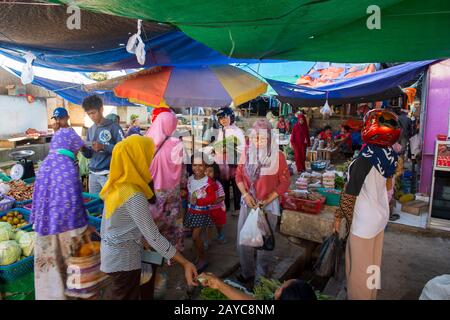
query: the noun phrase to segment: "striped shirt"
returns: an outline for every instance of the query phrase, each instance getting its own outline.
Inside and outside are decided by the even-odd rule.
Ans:
[[[148,200],[141,192],[134,195],[120,207],[116,211],[109,219],[103,218],[101,228],[101,271],[108,273],[123,271],[129,271],[141,269],[142,236],[144,236],[150,246],[169,261],[176,253],[176,249],[170,244],[168,240],[161,235],[150,213]]]

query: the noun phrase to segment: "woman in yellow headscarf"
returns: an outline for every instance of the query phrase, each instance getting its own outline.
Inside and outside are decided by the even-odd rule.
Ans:
[[[143,236],[150,245],[154,249],[169,261],[173,259],[184,267],[185,275],[188,285],[196,285],[195,280],[198,275],[194,265],[183,257],[159,232],[157,227],[152,218],[149,209],[148,200],[153,197],[153,192],[149,185],[152,179],[148,169],[152,161],[155,149],[153,141],[147,137],[133,135],[117,144],[113,150],[109,178],[100,194],[105,203],[104,215],[101,228],[101,270],[111,276],[112,283],[108,288],[109,292],[108,296],[112,299],[139,299],[139,290],[141,271],[141,254],[143,245],[141,240]]]

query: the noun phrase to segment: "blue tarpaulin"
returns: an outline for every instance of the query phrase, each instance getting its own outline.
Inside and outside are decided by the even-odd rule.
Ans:
[[[131,103],[126,99],[116,97],[112,91],[104,90],[98,90],[86,92],[83,88],[83,85],[74,83],[53,80],[47,79],[40,77],[34,76],[33,84],[42,87],[55,93],[70,102],[79,105],[81,105],[84,98],[90,95],[96,94],[100,96],[103,100],[104,105],[119,106],[136,106],[135,104]],[[4,67],[8,71],[20,77],[21,73],[18,71]]]
[[[366,102],[378,101],[401,95],[402,92],[399,86],[413,79],[419,74],[426,70],[429,65],[435,62],[435,60],[412,62],[403,64],[369,74],[314,88],[305,87],[270,79],[265,79],[277,93],[278,99],[285,103],[289,103],[294,106],[322,106],[328,98],[329,104],[336,104]]]
[[[0,53],[21,62],[26,62],[22,57],[25,52],[30,51],[37,57],[33,64],[37,66],[50,68],[55,70],[74,71],[92,72],[99,71],[108,71],[158,66],[178,66],[201,65],[216,65],[236,63],[250,63],[263,62],[256,59],[239,59],[229,58],[190,38],[180,31],[173,31],[145,41],[146,55],[146,59],[144,67],[137,62],[136,56],[127,52],[125,47],[119,47],[98,51],[94,50],[90,51],[80,51],[65,49],[57,49],[44,47],[24,45],[17,43],[0,42]],[[274,62],[277,60],[265,60],[265,62]]]

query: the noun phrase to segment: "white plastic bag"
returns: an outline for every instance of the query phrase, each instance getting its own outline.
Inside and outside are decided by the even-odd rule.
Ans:
[[[264,243],[263,234],[258,225],[259,218],[261,211],[258,207],[257,209],[252,209],[249,214],[240,232],[239,237],[239,245],[254,247],[262,247]]]
[[[418,300],[450,300],[450,274],[443,274],[445,275],[438,276],[428,281],[423,290]]]
[[[131,53],[136,55],[137,60],[139,64],[144,65],[145,63],[145,58],[146,54],[145,49],[145,45],[140,35],[141,35],[142,20],[138,20],[138,28],[137,33],[132,35],[129,39],[126,48],[127,52]]]
[[[328,101],[327,99],[324,105],[320,110],[320,113],[324,116],[331,116],[332,114],[333,113],[331,108],[328,103]]]
[[[30,84],[34,79],[34,74],[32,66],[33,62],[36,58],[36,56],[30,52],[28,52],[24,55],[24,60],[25,58],[26,62],[23,66],[21,76],[21,81],[23,85]]]

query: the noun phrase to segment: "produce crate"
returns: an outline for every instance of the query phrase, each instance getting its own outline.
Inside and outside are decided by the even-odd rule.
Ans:
[[[32,203],[32,199],[28,199],[30,200],[18,201],[15,202],[15,207],[18,208],[22,208],[26,205],[28,205]]]
[[[24,182],[28,184],[31,184],[35,182],[36,177],[30,177],[32,178],[23,179]]]
[[[6,282],[10,282],[14,281],[24,275],[30,273],[34,273],[34,256],[30,256],[7,266],[0,266],[0,278]]]
[[[100,198],[96,199],[87,197],[85,197],[83,193],[83,198],[85,201],[84,205],[85,207],[91,215],[95,215],[95,213],[100,212],[100,213],[96,215],[100,215],[103,209],[103,202]],[[32,200],[30,203],[23,205],[23,208],[30,211],[32,210]]]
[[[326,205],[331,206],[339,206],[341,195],[341,190],[333,189],[322,188],[318,188],[317,191],[318,192],[324,196],[326,197]],[[339,192],[338,194],[334,192]]]
[[[283,195],[282,198],[282,205],[283,209],[288,210],[290,210],[302,212],[313,214],[318,214],[321,212],[322,206],[322,201],[318,200],[309,200],[295,197],[287,195]]]
[[[98,205],[103,203],[102,199],[97,195],[91,194],[84,192],[83,191],[83,196],[84,204],[86,208],[94,207]]]
[[[1,220],[3,216],[7,215],[7,213],[12,211],[16,211],[23,215],[24,219],[29,223],[25,226],[18,228],[24,230],[31,226],[31,224],[29,222],[31,212],[23,208],[14,208],[6,211],[1,212],[0,215],[0,221],[4,221],[2,220]]]
[[[6,300],[35,300],[34,277],[34,273],[30,272],[18,278],[11,282],[6,282],[0,283],[0,292],[3,292],[3,298]]]

